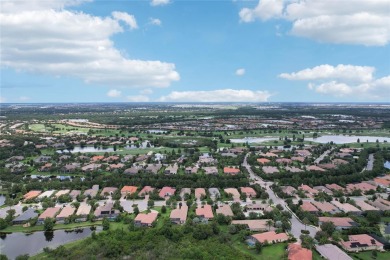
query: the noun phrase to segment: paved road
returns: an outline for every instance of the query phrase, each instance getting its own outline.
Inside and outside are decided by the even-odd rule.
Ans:
[[[314,164],[318,164],[327,156],[335,149],[333,148],[331,149],[326,151],[321,155],[314,161]]]
[[[374,162],[374,154],[369,154],[367,165],[365,169],[365,170],[370,171],[372,171]]]
[[[242,165],[243,166],[247,169],[250,175],[250,177],[255,183],[259,184],[263,187],[265,187],[270,199],[272,199],[273,203],[282,205],[284,209],[289,211],[292,213],[291,224],[291,232],[293,236],[299,240],[299,238],[301,234],[301,230],[305,229],[309,231],[311,237],[314,237],[317,231],[319,231],[315,228],[310,226],[305,226],[295,215],[287,206],[284,200],[276,196],[276,195],[270,187],[273,183],[274,182],[267,182],[263,180],[263,179],[256,175],[254,173],[251,169],[250,165],[247,162],[247,158],[249,154],[247,154]]]

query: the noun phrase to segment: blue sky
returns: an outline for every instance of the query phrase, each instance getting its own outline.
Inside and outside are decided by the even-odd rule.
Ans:
[[[0,102],[89,102],[202,101],[295,102],[390,101],[390,2],[386,0],[322,1],[318,0],[202,1],[170,1],[166,0],[134,1],[127,0],[109,1],[67,0],[63,1],[47,0],[13,1],[1,0],[1,93]]]

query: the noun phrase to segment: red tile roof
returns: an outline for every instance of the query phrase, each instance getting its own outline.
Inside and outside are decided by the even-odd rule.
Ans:
[[[295,244],[289,244],[288,249],[288,260],[312,260],[312,251],[308,249],[304,248],[299,244],[293,243]]]

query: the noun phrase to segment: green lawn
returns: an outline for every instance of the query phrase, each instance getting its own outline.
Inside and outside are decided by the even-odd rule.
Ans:
[[[372,255],[372,251],[368,251],[364,252],[356,253],[351,253],[350,255],[353,259],[368,260],[373,260],[371,259],[380,260],[389,260],[390,258],[390,252],[379,252],[378,251],[377,256],[375,259]]]

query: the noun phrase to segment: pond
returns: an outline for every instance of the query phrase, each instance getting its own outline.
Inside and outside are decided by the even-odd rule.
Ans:
[[[74,153],[79,153],[77,152],[84,153],[105,152],[114,152],[114,148],[106,148],[96,147],[96,148],[92,146],[80,147],[76,146],[78,147],[74,147],[74,149],[69,152]],[[132,145],[134,144],[124,146],[124,149],[129,149],[146,148],[150,148],[155,147],[148,142],[149,141],[144,141],[137,147],[136,145]],[[55,152],[60,153],[67,153],[70,151],[66,150],[62,150],[64,151],[58,150]],[[123,149],[118,147],[116,151]]]
[[[390,169],[390,161],[386,161],[384,164],[384,167],[388,169]],[[1,198],[0,200],[1,202]],[[0,205],[1,205],[1,204],[0,203]]]
[[[328,143],[332,141],[336,144],[357,143],[358,138],[360,141],[360,143],[369,142],[376,142],[377,139],[381,144],[385,141],[390,142],[390,137],[385,137],[365,136],[353,136],[333,135],[325,135],[317,138],[305,138],[305,141],[311,141],[319,143]]]
[[[57,230],[53,232],[43,232],[43,231],[31,233],[23,233],[19,232],[10,234],[4,234],[0,235],[0,250],[1,254],[5,254],[9,259],[14,259],[20,255],[28,254],[31,256],[42,252],[45,247],[55,248],[66,243],[74,241],[85,238],[91,235],[92,231],[89,227],[87,228],[78,229],[74,231]],[[101,231],[101,227],[97,227],[96,232]]]
[[[354,136],[332,135],[325,135],[317,138],[309,138],[305,137],[305,141],[311,141],[319,143],[328,143],[332,141],[336,144],[357,143],[357,139],[359,139],[361,143],[367,142],[376,142],[377,139],[380,143],[386,142],[384,141],[390,142],[390,137],[386,137],[364,136]],[[279,138],[277,137],[244,137],[246,138],[234,139],[229,140],[233,143],[260,143],[275,140],[279,140]]]

